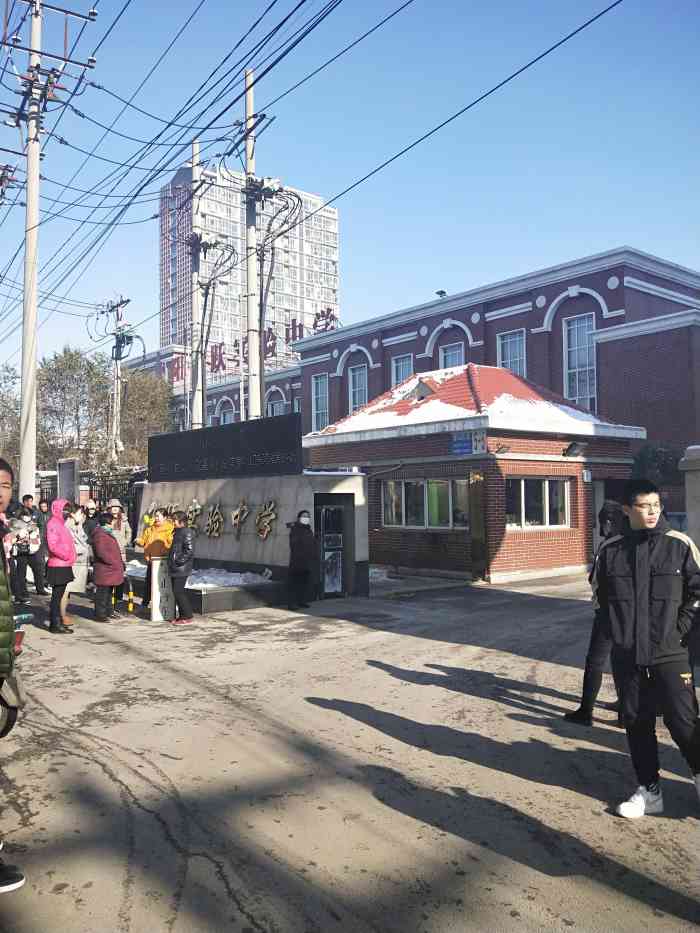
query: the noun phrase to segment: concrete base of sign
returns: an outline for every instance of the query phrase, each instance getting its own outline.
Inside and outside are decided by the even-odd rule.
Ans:
[[[235,587],[218,587],[205,590],[187,588],[186,592],[191,602],[194,613],[198,615],[208,615],[220,612],[249,609],[264,606],[276,606],[287,605],[287,588],[284,582],[271,581],[267,584]],[[142,599],[145,587],[145,580],[138,578],[133,579],[134,592]]]

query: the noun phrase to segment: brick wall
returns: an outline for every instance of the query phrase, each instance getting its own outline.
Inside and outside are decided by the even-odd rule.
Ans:
[[[449,434],[438,434],[349,444],[337,444],[308,449],[311,466],[357,466],[368,474],[370,559],[374,563],[469,572],[471,568],[471,536],[467,530],[390,528],[382,526],[381,485],[382,481],[425,478],[469,477],[470,471],[482,471],[485,476],[485,518],[489,572],[498,573],[551,569],[588,564],[592,553],[592,532],[595,522],[592,483],[583,483],[583,470],[590,470],[592,481],[606,479],[626,479],[631,471],[629,465],[610,463],[585,463],[577,460],[543,461],[492,458],[461,460],[440,460],[402,464],[402,458],[445,457],[449,449]],[[505,482],[507,477],[560,477],[570,479],[570,527],[559,529],[514,530],[505,527]],[[487,437],[487,447],[491,451],[505,443],[510,447],[508,454],[559,455],[572,439],[568,438],[511,435],[501,432]],[[630,458],[630,441],[590,438],[587,456],[615,459]],[[397,464],[387,469],[386,462]]]

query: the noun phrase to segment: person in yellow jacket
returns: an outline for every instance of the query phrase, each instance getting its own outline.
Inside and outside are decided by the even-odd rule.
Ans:
[[[137,539],[136,543],[144,548],[144,555],[147,565],[144,596],[142,602],[142,608],[148,608],[150,604],[151,580],[152,571],[151,560],[155,557],[163,557],[167,555],[172,545],[174,526],[163,510],[157,509],[149,521],[149,516],[144,516],[144,530],[141,537]]]

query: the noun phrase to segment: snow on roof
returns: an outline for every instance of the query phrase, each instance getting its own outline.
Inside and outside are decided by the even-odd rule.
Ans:
[[[304,445],[310,447],[339,441],[369,440],[408,434],[422,434],[483,428],[536,433],[645,439],[645,428],[614,424],[574,405],[570,401],[503,368],[470,364],[413,375],[354,413],[320,431],[305,435]]]

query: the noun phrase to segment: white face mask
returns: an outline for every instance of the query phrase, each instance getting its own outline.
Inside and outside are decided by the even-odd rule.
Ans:
[[[305,516],[301,516],[299,520],[300,524],[306,525],[310,525],[310,520],[309,516],[303,515]]]

